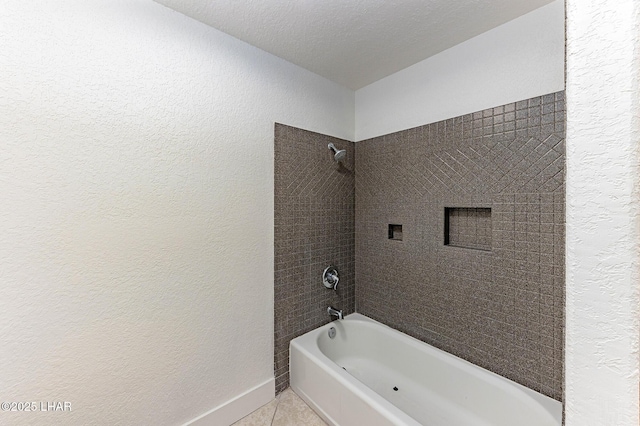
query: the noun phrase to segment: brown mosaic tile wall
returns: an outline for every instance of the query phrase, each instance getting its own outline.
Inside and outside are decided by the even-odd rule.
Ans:
[[[275,325],[275,343],[274,347],[276,387],[278,393],[289,386],[289,340],[331,321],[325,309],[330,305],[343,310],[345,314],[354,312],[355,304],[354,222],[355,210],[354,143],[283,125],[275,124]],[[337,291],[325,288],[322,283],[322,272],[327,265],[333,265],[338,269],[340,280]],[[347,149],[347,157],[343,164],[336,163],[327,145],[332,142],[339,149]]]
[[[559,400],[562,396],[564,313],[564,243],[565,237],[564,190],[565,134],[564,91],[458,117],[357,143],[356,162],[356,243],[357,311],[440,348]],[[491,251],[444,246],[444,207],[491,207]],[[388,224],[402,224],[403,241],[388,239]]]

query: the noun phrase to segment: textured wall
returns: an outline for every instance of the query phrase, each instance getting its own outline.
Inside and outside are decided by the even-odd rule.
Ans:
[[[493,29],[356,91],[356,141],[366,139],[508,103],[564,89],[564,0],[556,0],[551,3]]]
[[[599,0],[589,1],[567,0],[567,324],[566,383],[566,422],[567,426],[598,425],[638,425],[640,421],[638,385],[639,381],[640,283],[640,119],[640,3],[635,0],[625,0],[614,2]]]
[[[564,92],[557,92],[356,143],[356,309],[360,312],[454,354],[557,399],[562,398],[564,280]],[[474,207],[491,208],[491,251],[444,246],[444,207]],[[388,224],[403,224],[403,241],[389,240],[387,234]]]
[[[284,390],[289,384],[289,340],[330,321],[326,309],[330,305],[343,310],[345,315],[354,311],[355,304],[354,259],[354,220],[355,208],[354,143],[287,126],[276,124],[275,134],[275,371],[277,392]],[[340,280],[337,291],[324,288],[321,277],[323,270],[331,264],[338,269]],[[326,146],[331,142],[339,149],[347,149],[347,157],[343,164],[336,163],[331,152]]]
[[[109,424],[178,425],[273,378],[273,122],[284,122],[350,139],[353,135],[353,92],[148,0],[67,0],[43,2],[3,0],[0,4],[0,265],[2,296],[0,300],[0,393],[3,401],[71,401],[72,413],[55,413],[55,423],[68,425]],[[53,413],[1,413],[0,424],[52,424]]]

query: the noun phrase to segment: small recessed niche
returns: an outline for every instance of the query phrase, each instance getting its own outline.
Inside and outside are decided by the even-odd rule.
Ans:
[[[389,224],[388,227],[388,239],[393,240],[397,240],[401,241],[403,239],[402,230],[402,225],[400,224]]]
[[[444,245],[486,251],[491,251],[492,247],[492,233],[491,208],[461,207],[445,207],[444,216]]]

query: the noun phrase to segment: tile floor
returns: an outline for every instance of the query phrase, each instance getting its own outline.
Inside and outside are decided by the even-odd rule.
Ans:
[[[326,423],[301,399],[289,388],[277,396],[274,400],[255,411],[232,425],[233,426],[298,426],[302,425],[307,426],[326,426]]]

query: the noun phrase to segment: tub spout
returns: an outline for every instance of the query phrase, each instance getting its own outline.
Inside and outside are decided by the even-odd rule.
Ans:
[[[328,314],[332,317],[336,315],[337,319],[342,320],[343,318],[343,311],[341,310],[336,309],[330,306],[327,309]]]

